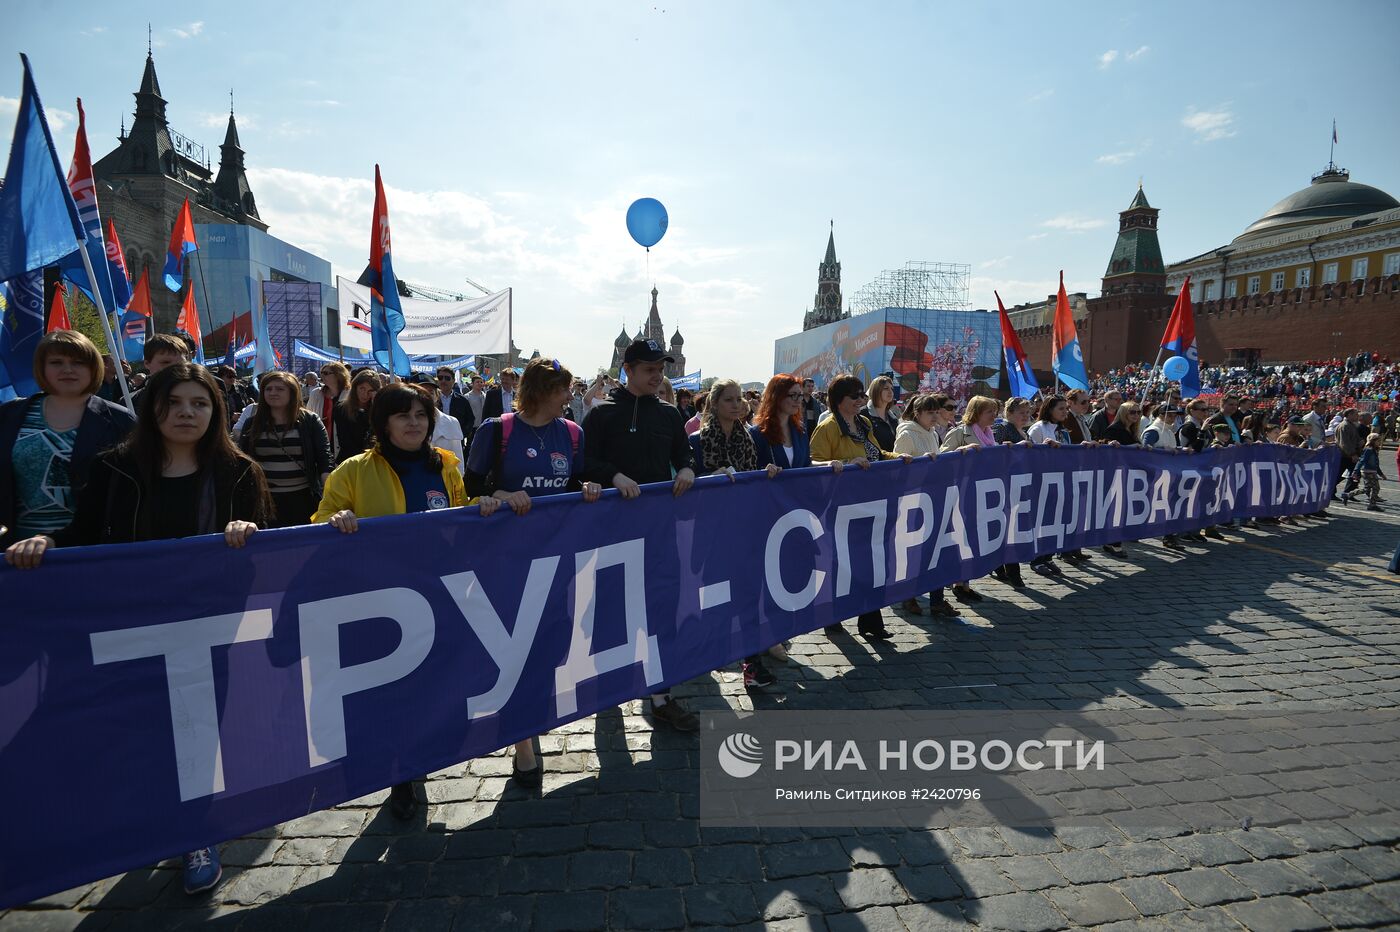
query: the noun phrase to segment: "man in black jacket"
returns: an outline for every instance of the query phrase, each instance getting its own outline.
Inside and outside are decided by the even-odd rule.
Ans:
[[[1122,403],[1123,397],[1122,393],[1116,390],[1110,390],[1104,394],[1102,407],[1095,412],[1089,421],[1090,431],[1093,441],[1103,441],[1109,426],[1114,423],[1118,409]]]
[[[469,436],[475,425],[474,414],[466,398],[456,391],[456,375],[449,367],[440,367],[436,372],[437,408],[457,420],[461,426],[464,437]]]
[[[640,494],[640,484],[671,481],[674,496],[682,495],[695,481],[691,449],[680,411],[658,399],[665,363],[673,360],[656,341],[637,340],[623,354],[628,384],[617,388],[588,412],[583,422],[585,466],[583,478],[617,488],[624,499],[636,499]],[[651,695],[653,719],[681,731],[698,731],[699,718],[672,699],[668,691]]]
[[[500,386],[487,391],[483,409],[483,419],[494,417],[499,418],[504,413],[513,410],[514,399],[517,380],[517,375],[513,369],[504,369],[500,374]]]

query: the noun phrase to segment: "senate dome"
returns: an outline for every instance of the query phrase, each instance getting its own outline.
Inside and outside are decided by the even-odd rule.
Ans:
[[[1275,205],[1234,240],[1234,244],[1253,241],[1292,229],[1320,223],[1339,221],[1400,207],[1400,201],[1380,189],[1351,181],[1348,171],[1330,167],[1314,177],[1309,186],[1288,196]]]

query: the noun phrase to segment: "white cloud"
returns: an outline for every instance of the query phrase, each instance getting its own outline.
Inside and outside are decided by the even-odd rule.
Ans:
[[[225,112],[203,112],[198,115],[196,122],[199,126],[211,129],[224,130],[227,126],[229,114]],[[258,127],[261,122],[260,118],[252,113],[240,111],[236,113],[236,121],[240,134],[245,130]]]
[[[1098,62],[1100,69],[1105,69],[1112,65],[1119,57],[1119,52],[1116,50],[1109,50],[1099,55]]]
[[[1150,46],[1144,45],[1137,49],[1126,54],[1126,60],[1130,61],[1134,61],[1146,54],[1150,51]]]
[[[1005,255],[1000,257],[983,261],[977,266],[981,269],[986,269],[1002,267],[1009,263],[1013,257],[1009,255]]]
[[[1061,215],[1042,222],[1040,226],[1055,230],[1070,232],[1083,232],[1100,228],[1106,226],[1109,221],[1102,219],[1088,219],[1070,215]]]
[[[184,40],[192,38],[201,34],[204,28],[204,23],[201,21],[195,21],[183,27],[174,27],[170,31],[175,37]]]
[[[1029,235],[1027,239],[1033,240],[1037,240],[1046,238],[1051,234],[1042,232]]]
[[[1126,151],[1124,152],[1110,153],[1096,157],[1096,163],[1110,165],[1118,165],[1126,163],[1138,154],[1136,151]]]
[[[51,107],[45,107],[44,111],[51,133],[56,134],[62,133],[76,123],[76,115],[69,111]],[[19,98],[0,96],[0,117],[8,121],[13,121],[18,115],[20,102]],[[14,133],[12,125],[9,132],[5,134],[4,139],[10,139]]]
[[[1052,96],[1055,92],[1053,88],[1043,90],[1027,98],[1027,103],[1035,103],[1046,99]]]
[[[1234,115],[1225,104],[1213,110],[1197,110],[1192,107],[1182,119],[1181,124],[1196,134],[1198,142],[1216,141],[1236,135],[1234,124]]]
[[[90,37],[104,33],[107,31],[107,27],[103,26],[96,26],[85,30],[82,30],[80,34],[86,37]]]
[[[646,315],[653,279],[659,289],[662,318],[669,334],[680,325],[692,367],[721,365],[723,373],[751,378],[771,367],[771,345],[760,340],[748,354],[734,350],[735,327],[752,325],[756,315],[765,311],[761,287],[730,270],[742,251],[693,242],[679,229],[668,231],[666,261],[652,260],[652,279],[643,280],[644,254],[626,235],[623,214],[636,192],[616,192],[561,215],[552,203],[528,194],[482,195],[456,190],[414,190],[385,185],[395,246],[396,272],[406,280],[470,293],[467,276],[491,288],[516,287],[516,342],[527,353],[536,348],[556,356],[580,374],[607,365],[620,323],[633,331]],[[356,278],[367,262],[373,177],[346,178],[275,168],[248,169],[261,214],[275,236],[329,259],[338,274]]]

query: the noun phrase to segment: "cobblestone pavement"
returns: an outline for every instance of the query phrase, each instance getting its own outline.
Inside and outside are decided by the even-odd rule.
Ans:
[[[697,822],[697,738],[652,731],[633,702],[540,738],[547,772],[543,790],[529,795],[508,783],[510,758],[497,754],[435,774],[426,782],[427,811],[408,827],[392,820],[381,793],[223,845],[224,881],[209,899],[186,897],[174,861],[70,890],[0,916],[0,932],[34,929],[154,930],[202,925],[221,930],[656,929],[699,928],[930,930],[969,926],[1032,930],[1082,926],[1122,929],[1303,929],[1400,924],[1400,827],[1357,822],[1245,828],[1225,811],[1196,830],[1107,830],[700,829]],[[1344,709],[1400,707],[1400,579],[1385,570],[1400,535],[1400,497],[1388,490],[1388,508],[1380,515],[1333,504],[1331,522],[1231,531],[1230,541],[1175,554],[1154,541],[1128,545],[1125,560],[1103,555],[1055,583],[1027,574],[1029,587],[1019,594],[990,579],[978,585],[990,598],[965,613],[967,625],[886,611],[895,639],[877,650],[852,637],[805,636],[792,643],[793,663],[774,666],[781,683],[765,694],[746,695],[735,668],[678,688],[693,708],[1102,708],[1266,704],[1298,699]]]

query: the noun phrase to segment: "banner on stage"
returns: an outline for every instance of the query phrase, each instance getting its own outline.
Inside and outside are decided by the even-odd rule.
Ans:
[[[610,492],[593,504],[573,494],[539,498],[524,518],[505,509],[483,520],[473,507],[363,521],[354,536],[323,526],[259,531],[244,549],[228,549],[221,536],[49,552],[35,571],[0,570],[0,798],[53,804],[12,806],[0,839],[0,908],[255,831],[477,757],[608,707],[702,675],[788,638],[1046,553],[1185,532],[1236,519],[1316,512],[1328,503],[1340,461],[1336,447],[1313,451],[1259,443],[1195,455],[1117,448],[998,447],[834,472],[820,468],[703,479],[678,499],[661,483],[629,502]]]
[[[404,297],[400,300],[407,327],[398,335],[399,342],[408,354],[491,354],[508,352],[512,303],[510,288],[478,299],[453,302],[442,302]],[[342,346],[369,349],[371,345],[369,288],[337,275]]]

